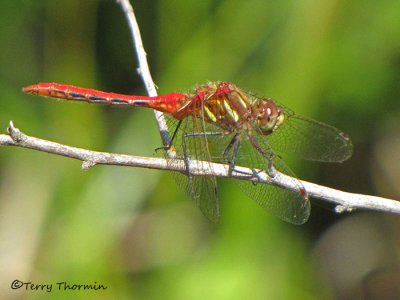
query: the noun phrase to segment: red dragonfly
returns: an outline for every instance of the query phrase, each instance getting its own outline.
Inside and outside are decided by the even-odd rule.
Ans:
[[[307,221],[310,213],[310,203],[305,189],[275,151],[293,153],[305,159],[326,162],[341,162],[351,157],[353,147],[349,138],[339,130],[326,124],[300,116],[269,98],[258,97],[241,89],[232,83],[224,82],[209,82],[205,85],[199,86],[190,93],[171,93],[154,97],[117,94],[56,83],[41,83],[23,88],[26,93],[48,97],[89,102],[152,108],[168,114],[168,128],[175,128],[169,147],[175,145],[177,157],[184,160],[187,167],[190,159],[202,161],[204,169],[209,170],[210,176],[192,176],[188,167],[186,176],[179,175],[178,181],[187,191],[204,214],[215,223],[219,220],[219,204],[216,178],[213,174],[209,162],[228,163],[232,171],[236,165],[254,168],[254,173],[248,176],[257,176],[259,169],[271,174],[272,167],[291,176],[299,192],[293,192],[270,185],[260,184],[239,180],[243,191],[263,207],[285,221],[296,224],[302,224]]]

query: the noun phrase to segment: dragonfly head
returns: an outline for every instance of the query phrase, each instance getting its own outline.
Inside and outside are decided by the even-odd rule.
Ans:
[[[265,135],[269,135],[274,131],[283,123],[284,119],[284,115],[281,110],[270,98],[265,98],[260,100],[256,107],[255,111],[252,113],[255,113],[255,127],[259,133]]]

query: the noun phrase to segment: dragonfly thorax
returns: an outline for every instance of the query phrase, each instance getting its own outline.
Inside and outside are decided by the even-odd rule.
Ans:
[[[264,135],[268,135],[275,131],[284,121],[284,115],[278,106],[270,99],[266,98],[258,100],[260,101],[254,105],[252,114],[254,119],[254,126],[258,132]]]

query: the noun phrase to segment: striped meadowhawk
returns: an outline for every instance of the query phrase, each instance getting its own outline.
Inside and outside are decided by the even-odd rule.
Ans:
[[[307,221],[310,213],[310,205],[307,192],[300,182],[275,151],[292,153],[309,160],[325,162],[341,162],[351,157],[353,147],[349,138],[339,130],[329,125],[300,116],[269,98],[263,98],[244,91],[232,83],[224,82],[210,82],[197,87],[190,93],[172,93],[153,97],[117,94],[56,83],[41,83],[22,88],[26,93],[48,97],[89,102],[152,108],[167,114],[167,125],[173,132],[170,145],[163,147],[167,150],[173,145],[177,153],[177,157],[184,160],[187,167],[186,175],[178,174],[178,183],[183,186],[204,214],[215,223],[219,220],[219,204],[217,183],[210,166],[210,162],[229,164],[230,170],[234,170],[235,166],[244,166],[255,170],[250,176],[256,177],[260,169],[270,174],[273,169],[291,176],[294,184],[299,188],[297,193],[271,185],[258,184],[248,181],[239,180],[242,190],[264,208],[270,211],[283,220],[295,224],[302,224]],[[192,176],[188,167],[189,160],[196,160],[202,162],[202,167],[210,172],[208,176]]]

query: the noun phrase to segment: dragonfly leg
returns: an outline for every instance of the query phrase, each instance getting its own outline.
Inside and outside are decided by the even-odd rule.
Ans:
[[[257,179],[252,181],[253,185],[256,185],[261,182],[261,178],[260,178],[259,174],[263,172],[263,170],[251,169],[252,173],[251,174],[247,172],[239,170],[240,169],[235,169],[235,166],[233,166],[232,171],[235,171],[236,173],[243,174],[243,178],[255,179]]]
[[[240,141],[238,133],[237,135],[236,133],[224,151],[223,156],[223,160],[227,163],[229,164],[229,175],[231,175],[234,168],[235,163],[239,149],[240,145]],[[233,146],[233,152],[228,162],[228,155],[232,148]]]
[[[261,182],[259,174],[263,171],[261,170],[252,169],[252,173],[253,171],[252,177],[257,179],[256,181],[252,181],[253,185],[256,185]]]
[[[181,125],[182,121],[183,120],[179,120],[179,121],[168,144],[157,148],[156,147],[155,151],[163,150],[167,151],[171,148],[176,137],[178,131]]]
[[[268,165],[266,171],[269,176],[273,178],[276,174],[276,171],[273,165],[273,159],[275,155],[273,151],[272,151],[269,146],[268,149],[264,149],[253,136],[254,135],[249,134],[249,139],[252,144],[263,157],[268,161]]]
[[[229,174],[231,175],[233,171],[249,176],[250,178],[254,178],[258,179],[256,181],[252,181],[253,184],[256,185],[261,181],[259,174],[264,170],[260,170],[252,169],[252,174],[246,173],[239,170],[235,169],[235,163],[239,149],[240,145],[240,138],[239,134],[235,134],[235,135],[230,142],[226,148],[223,154],[223,158],[225,162],[229,163]],[[272,159],[272,155],[270,159],[268,159],[269,163],[268,168],[272,168],[273,170]],[[233,146],[233,152],[231,157],[229,161],[228,160],[228,155],[232,148]],[[271,154],[273,155],[272,151]],[[261,145],[260,148],[261,150]]]
[[[189,183],[191,183],[192,178],[190,173],[189,164],[189,156],[187,155],[187,151],[185,139],[186,135],[184,132],[182,135],[182,145],[183,157],[185,165],[185,168],[186,174],[189,180]]]
[[[272,152],[272,154],[268,160],[268,166],[267,173],[270,177],[274,178],[276,175],[276,170],[273,165],[273,158],[274,154]]]
[[[186,169],[186,175],[188,176],[189,180],[191,180],[191,176],[189,166],[189,156],[187,153],[187,149],[185,140],[187,139],[185,138],[207,137],[208,136],[220,136],[224,135],[223,133],[219,132],[203,132],[201,133],[183,133],[182,136],[182,144],[183,158],[185,163]]]

